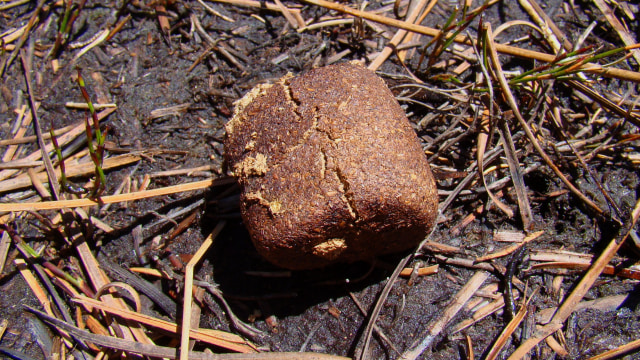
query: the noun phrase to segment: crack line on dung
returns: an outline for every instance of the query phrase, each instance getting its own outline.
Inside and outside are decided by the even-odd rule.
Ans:
[[[325,178],[327,170],[328,158],[328,156],[322,147],[318,150],[320,151],[321,170],[320,177],[320,181],[321,181]]]
[[[350,185],[344,174],[342,172],[339,166],[336,165],[335,173],[340,183],[341,187],[343,191],[343,195],[342,196],[352,218],[357,222],[359,221],[360,217],[357,211],[356,212],[355,200],[352,193],[350,193]]]
[[[301,138],[296,144],[291,146],[284,150],[284,154],[288,154],[294,151],[299,147],[306,144],[313,132],[317,130],[318,124],[317,109],[314,109],[313,114],[312,124],[306,129]],[[301,122],[304,120],[304,116],[299,111],[300,102],[292,95],[291,90],[287,81],[285,81],[289,79],[285,79],[280,83],[283,88],[283,91],[288,102],[292,104],[294,113],[297,120]],[[273,166],[279,165],[278,163]]]

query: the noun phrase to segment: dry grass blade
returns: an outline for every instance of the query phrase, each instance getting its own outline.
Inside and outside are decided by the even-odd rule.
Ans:
[[[276,5],[280,10],[282,14],[293,28],[296,29],[301,27],[304,26],[304,22],[300,23],[299,24],[295,17],[291,14],[290,10],[279,0],[274,0],[274,1]]]
[[[237,6],[255,8],[265,8],[272,11],[277,11],[282,12],[282,9],[278,5],[271,3],[252,0],[212,0],[220,3],[225,3]],[[300,10],[287,8],[288,12],[296,19],[295,22],[299,24],[303,24],[305,23],[300,14]]]
[[[0,239],[0,274],[2,274],[7,258],[9,250],[11,243],[11,238],[8,232],[7,231],[3,231],[1,236]]]
[[[548,17],[543,20],[541,16],[545,13],[541,11],[537,11],[539,8],[539,6],[533,5],[534,1],[524,0],[519,0],[519,3],[532,18],[535,23],[539,26],[541,32],[554,51],[558,51],[561,47],[560,41],[559,40],[551,29],[553,22],[548,21]]]
[[[553,37],[558,43],[553,46],[554,50],[559,51],[561,45],[567,51],[572,51],[573,46],[566,36],[558,27],[549,15],[547,15],[538,3],[537,0],[521,0],[520,3],[525,9],[538,25],[542,28],[548,28],[553,33]],[[543,31],[548,41],[551,36],[548,36],[548,31]]]
[[[76,249],[83,265],[93,286],[94,289],[100,289],[110,282],[107,276],[101,270],[87,243],[86,243],[80,234],[76,240]],[[128,340],[136,340],[142,343],[151,343],[151,342],[146,335],[139,327],[128,327],[127,325],[115,323],[113,325],[116,331],[122,334],[123,337]],[[104,301],[113,306],[125,309],[126,305],[123,300],[110,294],[106,294],[101,297]]]
[[[31,1],[29,0],[15,0],[15,1],[7,3],[7,4],[0,5],[0,11],[2,11],[10,9],[27,3]]]
[[[389,18],[369,12],[357,10],[344,5],[325,0],[302,0],[303,2],[314,5],[338,11],[358,17],[395,27],[405,29],[417,33],[434,37],[439,35],[440,31],[436,29]],[[598,65],[588,64],[580,67],[584,71],[610,77],[622,79],[640,83],[640,72],[637,72],[614,68],[604,68]],[[552,62],[556,60],[556,56],[539,52],[501,44],[495,44],[495,50],[501,53],[526,58],[547,62]],[[467,45],[476,46],[475,42],[471,41],[468,37],[460,35],[454,38],[453,41]]]
[[[73,299],[74,302],[92,307],[131,321],[137,322],[146,326],[166,331],[179,336],[181,329],[176,323],[166,321],[125,309],[121,309],[111,306],[100,301],[85,297],[78,297]],[[234,334],[216,330],[200,329],[190,329],[189,333],[189,337],[203,342],[230,350],[243,353],[249,353],[256,352],[255,346],[242,338]]]
[[[595,101],[604,108],[624,118],[633,124],[637,127],[640,127],[640,116],[636,113],[632,113],[628,110],[624,109],[610,100],[597,93],[596,91],[586,85],[582,82],[574,80],[570,80],[566,82],[572,87],[582,93],[586,95],[590,98]]]
[[[471,337],[468,335],[465,336],[466,342],[465,342],[467,353],[467,360],[474,360],[475,358],[473,349],[473,345]]]
[[[16,141],[21,139],[27,131],[27,127],[31,120],[31,113],[26,113],[27,109],[26,105],[22,105],[19,109],[16,109],[17,116],[15,122],[12,133],[15,133],[13,139],[4,141]],[[17,143],[9,146],[2,157],[1,161],[5,162],[13,160],[15,154],[18,149]],[[41,103],[36,102],[36,111]],[[33,137],[34,141],[36,138],[34,135]]]
[[[108,336],[93,334],[85,330],[80,329],[65,322],[57,319],[39,311],[25,306],[26,309],[37,316],[44,321],[65,331],[80,339],[102,346],[114,349],[152,357],[174,359],[178,358],[176,354],[176,349],[172,347],[164,347],[148,344],[144,344]],[[274,360],[278,359],[285,360],[348,360],[348,358],[336,356],[314,353],[265,353],[243,354],[214,354],[206,352],[190,352],[188,356],[192,360]]]
[[[132,154],[124,154],[105,159],[101,167],[105,170],[121,167],[138,161],[142,158],[140,155]],[[21,175],[10,179],[0,182],[0,193],[30,187],[32,184],[32,178],[28,175]],[[65,173],[67,177],[76,177],[89,175],[94,173],[95,165],[92,161],[86,161],[85,162],[68,166],[67,165]],[[40,181],[47,181],[48,177],[48,173],[40,172],[35,174],[35,177]],[[61,174],[60,167],[53,170],[58,178]]]
[[[45,0],[39,0],[37,4],[36,9],[32,14],[27,24],[21,34],[18,43],[16,44],[9,57],[5,58],[0,67],[0,77],[3,77],[6,72],[13,62],[18,55],[29,36],[31,31],[38,22],[39,20],[40,14],[46,2]]]
[[[412,22],[416,24],[421,24],[427,16],[429,14],[430,14],[433,8],[438,2],[438,0],[431,0],[417,20]],[[400,46],[401,45],[413,43],[414,44],[418,44],[420,36],[417,34],[410,32],[402,39]],[[402,50],[398,52],[398,57],[401,62],[405,61],[410,50]],[[412,4],[409,9],[413,8]]]
[[[431,266],[425,267],[421,267],[417,269],[411,268],[406,268],[401,271],[399,275],[400,276],[404,277],[408,277],[415,273],[418,276],[423,276],[430,275],[434,274],[438,272],[439,266],[437,265],[433,265]]]
[[[557,261],[555,262],[548,262],[539,264],[535,264],[531,266],[530,270],[533,271],[540,269],[551,269],[562,274],[564,269],[571,270],[577,270],[581,271],[588,270],[590,263],[565,262]],[[611,265],[607,265],[603,270],[603,274],[636,280],[640,280],[640,270],[633,268],[621,268]]]
[[[224,15],[214,9],[205,3],[204,2],[203,0],[197,0],[208,12],[214,15],[219,17],[224,20],[228,22],[233,23],[236,21]]]
[[[377,336],[379,336],[396,354],[400,355],[400,353],[393,343],[385,334],[380,327],[374,324],[373,328]],[[354,303],[358,308],[363,316],[367,316],[367,311],[365,308],[354,294],[350,292],[349,294],[351,298]]]
[[[588,309],[606,312],[607,311],[614,311],[620,308],[624,303],[629,301],[633,298],[633,294],[627,294],[625,295],[617,295],[599,298],[595,300],[582,301],[577,304],[574,311],[579,311]],[[538,324],[548,324],[557,311],[557,306],[540,310],[536,314],[536,320]]]
[[[33,135],[29,136],[14,137],[14,139],[0,140],[0,146],[7,146],[12,145],[23,144],[33,142],[37,140],[37,136]],[[75,124],[71,125],[58,129],[54,130],[54,135],[59,136],[73,129],[78,126],[85,126],[82,124]],[[48,140],[52,137],[48,133],[43,134],[43,139]],[[36,102],[36,106],[40,105]]]
[[[213,230],[201,245],[187,265],[185,271],[184,299],[183,304],[183,309],[181,329],[180,360],[187,360],[189,352],[189,336],[191,329],[191,314],[193,290],[193,283],[194,269],[213,243],[214,240],[222,230],[226,224],[224,220],[219,222]]]
[[[636,340],[628,343],[590,358],[587,360],[606,360],[619,357],[630,352],[640,348],[640,339]]]
[[[432,345],[436,338],[450,321],[459,311],[462,307],[471,297],[488,277],[489,273],[482,271],[477,271],[458,292],[454,297],[452,302],[444,311],[441,317],[432,324],[430,324],[427,333],[423,335],[423,340],[410,350],[402,354],[402,359],[406,359],[415,360],[428,348]]]
[[[403,29],[399,29],[382,51],[371,63],[368,67],[370,70],[375,71],[380,67],[393,52],[396,47],[400,44],[407,34],[407,31]],[[419,0],[419,1],[412,10],[407,16],[406,21],[409,23],[415,23],[423,8],[425,7],[427,0]]]
[[[522,225],[525,230],[529,230],[532,224],[532,220],[533,216],[523,177],[523,173],[520,167],[514,143],[506,119],[502,118],[498,120],[498,128],[502,141],[511,177],[515,190],[518,202],[518,207],[521,217]],[[488,32],[488,37],[492,38],[490,28]]]
[[[490,135],[489,125],[491,116],[490,114],[490,110],[486,109],[482,116],[482,128],[477,137],[477,147],[476,162],[478,166],[478,173],[482,183],[486,190],[490,198],[498,208],[510,218],[514,217],[514,213],[512,209],[497,198],[490,189],[486,181],[484,170],[484,165],[485,153]],[[489,81],[488,76],[486,81]],[[488,85],[491,89],[491,84]]]
[[[74,128],[63,134],[58,140],[59,146],[64,146],[72,141],[80,135],[85,134],[85,126],[83,122],[74,127]],[[8,178],[17,173],[17,170],[4,170],[0,172],[0,180],[4,180]],[[22,160],[36,160],[41,158],[42,153],[40,151],[36,151],[22,158]],[[98,114],[98,119],[101,120],[116,110],[115,108],[109,108],[102,111]],[[45,148],[47,153],[48,153],[54,150],[53,144],[48,144]],[[28,119],[31,119],[30,115]],[[37,103],[36,108],[37,110]]]
[[[573,193],[577,196],[586,204],[599,214],[604,213],[593,201],[585,196],[579,189],[574,186],[553,162],[540,145],[527,123],[522,116],[504,75],[496,50],[496,45],[490,38],[488,42],[489,48],[489,52],[492,63],[495,70],[495,74],[498,80],[503,93],[516,118],[525,132],[528,138],[539,154],[549,166],[570,190]]]
[[[596,260],[571,293],[564,301],[555,314],[550,323],[535,333],[534,336],[528,339],[516,349],[516,350],[509,358],[509,360],[514,360],[523,358],[529,351],[541,341],[559,329],[561,329],[564,322],[575,309],[577,305],[598,278],[607,264],[613,257],[624,242],[629,237],[640,217],[640,200],[638,200],[632,212],[630,222],[626,224],[627,230],[621,238],[614,237]]]
[[[0,323],[0,338],[1,340],[6,330],[9,323],[7,319],[3,319]]]
[[[630,33],[615,15],[611,8],[607,4],[604,0],[593,0],[593,1],[603,14],[609,23],[618,34],[625,45],[629,46],[637,43],[637,41],[634,37],[632,33]],[[640,64],[640,50],[636,49],[630,51],[631,53],[638,64]]]
[[[47,173],[50,187],[56,200],[60,198],[60,187],[58,183],[58,178],[54,170],[53,165],[48,155],[44,141],[39,118],[36,109],[37,109],[34,96],[32,89],[31,74],[31,60],[23,50],[20,54],[24,71],[25,81],[27,89],[33,123],[36,134],[38,140],[38,144],[40,148]]]
[[[143,293],[161,308],[173,319],[175,319],[177,315],[177,307],[175,302],[167,295],[159,289],[130,271],[119,266],[106,258],[101,258],[99,261],[102,267],[108,275],[119,280],[127,283],[131,285],[139,291]]]
[[[132,201],[158,196],[166,195],[195,190],[206,189],[213,186],[220,186],[235,183],[235,178],[210,179],[155,189],[129,193],[109,196],[102,196],[99,201],[85,198],[84,199],[64,200],[44,202],[23,203],[9,204],[0,204],[0,212],[38,211],[39,210],[51,210],[67,208],[72,208]]]
[[[81,57],[95,47],[103,43],[108,37],[111,32],[111,29],[105,29],[95,35],[92,41],[80,50],[74,57],[71,64],[73,64]]]
[[[522,242],[517,244],[498,251],[497,252],[480,257],[476,258],[475,262],[482,262],[509,255],[510,254],[515,251],[522,246],[544,234],[543,230],[532,233],[532,234],[524,238]]]
[[[504,296],[502,296],[497,299],[491,302],[474,312],[471,318],[462,321],[457,324],[451,329],[451,333],[454,334],[468,328],[486,317],[495,313],[504,307]]]
[[[506,344],[507,340],[513,333],[521,323],[524,319],[527,312],[526,306],[522,306],[518,312],[515,316],[507,325],[503,330],[498,339],[494,341],[493,345],[488,353],[485,358],[487,360],[493,360],[497,358],[502,350]]]
[[[36,278],[27,267],[26,262],[21,259],[17,259],[14,261],[20,273],[46,312],[46,313],[53,316],[53,312],[51,307],[51,303],[46,293],[42,287],[41,287]]]
[[[364,338],[363,346],[359,356],[353,356],[362,360],[366,359],[369,346],[375,323],[382,308],[393,285],[401,272],[405,267],[411,258],[413,256],[409,255],[401,260],[396,267],[392,275],[388,279],[382,291],[377,300],[373,310],[370,313],[367,325],[363,334]]]

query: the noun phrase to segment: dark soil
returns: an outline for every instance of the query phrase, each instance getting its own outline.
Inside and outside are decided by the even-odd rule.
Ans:
[[[224,124],[231,118],[233,103],[258,83],[273,81],[289,72],[299,74],[348,49],[350,53],[337,61],[362,60],[388,41],[365,25],[362,37],[348,24],[299,33],[277,12],[210,2],[206,4],[235,21],[231,23],[207,12],[198,1],[166,2],[167,32],[160,25],[157,8],[136,2],[110,3],[88,1],[73,28],[70,43],[84,42],[127,16],[131,17],[115,36],[73,62],[78,50],[67,45],[59,55],[60,70],[54,71],[46,55],[54,42],[62,8],[49,3],[23,48],[33,54],[34,96],[41,104],[38,113],[44,131],[84,121],[85,112],[65,107],[66,102],[84,102],[75,80],[80,68],[94,103],[117,103],[117,110],[106,119],[108,153],[143,151],[141,162],[107,172],[106,194],[111,194],[129,177],[135,189],[150,174],[149,189],[224,176],[223,152]],[[536,106],[537,94],[515,89],[521,112],[542,130],[544,147],[558,167],[605,212],[598,215],[571,193],[535,151],[501,99],[496,100],[510,123],[533,214],[531,229],[524,229],[518,213],[515,189],[509,180],[493,192],[503,191],[501,200],[515,210],[515,217],[509,218],[490,201],[478,177],[443,212],[430,241],[457,248],[454,254],[428,246],[408,266],[440,264],[437,275],[396,280],[376,322],[390,343],[374,335],[367,359],[394,359],[418,342],[476,270],[467,266],[446,263],[446,259],[474,259],[511,245],[494,241],[498,232],[511,231],[532,233],[544,229],[544,234],[527,245],[521,260],[506,256],[486,263],[495,266],[484,285],[495,284],[503,292],[504,269],[514,262],[515,276],[536,292],[529,304],[531,313],[559,305],[583,276],[583,270],[533,269],[532,256],[540,251],[563,250],[597,257],[612,238],[621,237],[640,194],[639,166],[624,155],[638,152],[637,128],[612,112],[597,112],[599,107],[557,79],[546,93],[565,113],[563,132],[581,139],[606,134],[581,153],[585,155],[606,141],[587,161],[589,172],[582,167],[572,152],[559,149],[564,135]],[[357,308],[355,297],[368,313],[403,254],[383,257],[372,263],[341,264],[324,270],[291,272],[275,268],[257,255],[239,216],[237,185],[226,186],[111,205],[107,210],[94,207],[86,211],[115,229],[110,232],[95,230],[89,244],[99,259],[107,258],[123,267],[145,267],[182,272],[170,261],[173,256],[185,265],[220,219],[228,221],[197,273],[197,278],[218,284],[237,316],[266,333],[250,340],[269,351],[311,351],[352,357],[360,353],[368,317]],[[378,71],[404,105],[436,173],[442,201],[457,186],[476,159],[478,101],[459,102],[435,91],[406,92],[396,85],[411,83],[406,70],[393,54]],[[640,338],[640,289],[637,270],[631,276],[601,275],[584,300],[602,299],[616,295],[628,296],[622,305],[604,310],[578,310],[567,319],[560,341],[573,359],[585,359]],[[0,279],[0,319],[9,321],[0,346],[39,360],[48,346],[37,335],[42,324],[22,306],[41,306],[12,261],[21,256],[12,245]],[[470,358],[465,341],[470,338],[475,356],[482,359],[510,319],[501,310],[454,334],[453,326],[470,317],[475,309],[463,308],[422,356],[425,360]],[[592,2],[549,2],[544,9],[573,43],[593,20],[599,24],[585,43],[605,51],[623,45]],[[73,248],[32,213],[20,213],[17,218],[5,216],[0,221],[11,226],[30,246],[44,251],[45,258],[71,272],[83,273]],[[19,55],[6,70],[0,84],[0,139],[13,139],[14,110],[29,101]],[[453,67],[419,68],[420,53],[416,50],[404,64],[430,88],[451,90],[461,86],[434,76],[450,72],[461,60],[447,52],[438,60],[453,59]],[[603,77],[591,85],[604,96],[625,98],[624,109],[638,99],[638,84]],[[500,2],[484,11],[483,19],[495,28],[508,21],[529,17],[516,2]],[[26,25],[37,4],[32,2],[0,12],[1,31]],[[234,331],[219,302],[205,302],[201,327]],[[504,42],[531,35],[516,46],[549,52],[536,33],[519,26],[502,33],[497,41]],[[638,261],[639,248],[629,239],[613,262],[625,270]],[[423,23],[442,27],[453,9],[441,1]],[[504,71],[524,71],[536,66],[532,60],[502,56]],[[36,191],[26,189],[2,193],[1,202],[35,201]],[[332,12],[321,7],[291,3],[300,7],[304,20],[315,20]],[[510,176],[503,155],[491,165],[506,165],[487,176],[488,184]],[[182,282],[155,282],[180,304]],[[531,332],[517,331],[504,349],[505,359]],[[530,356],[535,359],[559,358],[543,341]],[[206,166],[212,168],[178,176],[162,176],[157,172]],[[474,83],[481,68],[474,66],[457,77],[464,83]],[[214,50],[195,29],[194,17],[217,44]],[[183,104],[182,110],[156,118],[151,111]],[[626,20],[631,33],[640,36],[638,16]],[[149,303],[143,312],[165,318],[169,315]],[[639,70],[632,57],[615,67]],[[195,216],[184,231],[176,232],[177,223]],[[607,201],[595,178],[615,202],[619,213]],[[24,155],[38,149],[34,142],[23,147]],[[135,228],[142,229],[142,242],[135,245]],[[466,31],[475,36],[478,25],[477,18]],[[40,211],[41,217],[53,219],[56,211]],[[499,143],[499,133],[493,132],[492,147]],[[177,216],[172,214],[195,204],[194,208]],[[84,184],[89,178],[73,178],[75,184]],[[0,53],[3,64],[12,52]],[[640,359],[640,353],[631,353],[625,358]],[[380,8],[375,1],[366,10]],[[420,49],[430,38],[422,36]],[[395,29],[379,25],[393,35]]]

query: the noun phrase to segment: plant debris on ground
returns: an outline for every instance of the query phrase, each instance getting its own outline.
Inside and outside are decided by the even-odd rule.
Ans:
[[[139,357],[195,359],[268,358],[293,359],[543,359],[562,358],[581,359],[638,358],[640,353],[640,240],[637,221],[640,216],[640,93],[640,8],[635,1],[442,0],[350,1],[304,0],[88,1],[4,0],[0,7],[0,354],[18,359]],[[436,228],[414,252],[308,271],[284,271],[259,258],[239,217],[239,188],[223,162],[224,124],[233,116],[234,102],[255,86],[316,67],[357,60],[383,78],[407,113],[437,179],[440,204]]]

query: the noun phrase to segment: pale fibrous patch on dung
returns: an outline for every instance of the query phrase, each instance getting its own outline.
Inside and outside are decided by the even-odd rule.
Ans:
[[[320,257],[330,259],[334,259],[338,257],[343,251],[347,249],[347,245],[345,240],[341,238],[333,238],[321,243],[314,246],[312,252],[316,255]]]
[[[260,85],[239,101],[225,140],[225,159],[242,186],[241,213],[257,250],[267,259],[277,265],[293,269],[316,268],[339,262],[369,259],[381,254],[405,250],[418,244],[433,227],[437,210],[437,194],[433,177],[416,135],[395,98],[381,79],[361,65],[346,63],[316,69],[297,77],[288,75],[269,86]]]
[[[269,210],[272,215],[280,213],[284,211],[283,206],[282,208],[282,203],[276,200],[270,201],[264,198],[260,191],[253,193],[247,193],[245,196],[245,200],[249,202],[256,202],[261,205],[265,207]]]
[[[231,120],[225,125],[225,129],[227,134],[232,134],[235,127],[242,123],[243,119],[243,115],[242,114],[247,105],[248,105],[256,98],[264,94],[273,84],[260,84],[252,89],[252,90],[243,97],[234,103],[235,107],[233,116]]]
[[[267,158],[264,154],[258,153],[254,157],[250,156],[245,157],[242,161],[234,165],[233,175],[237,176],[261,176],[265,174],[269,169],[267,162]]]

